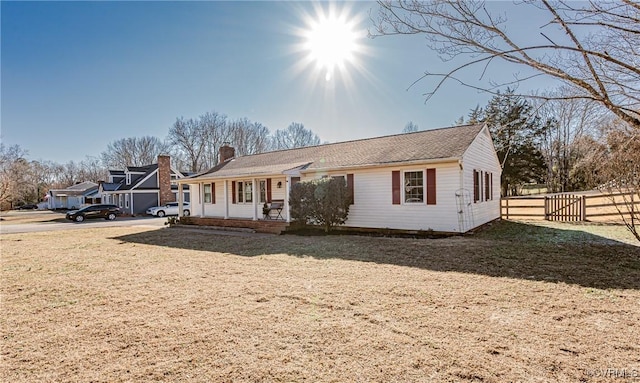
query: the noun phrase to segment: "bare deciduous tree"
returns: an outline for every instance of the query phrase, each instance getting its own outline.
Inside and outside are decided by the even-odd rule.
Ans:
[[[227,116],[216,112],[208,112],[201,116],[200,117],[200,124],[202,125],[205,135],[205,140],[204,161],[202,170],[210,168],[216,165],[218,161],[219,148],[223,145],[225,132],[227,125]]]
[[[443,60],[451,62],[451,68],[442,73],[426,71],[422,78],[436,79],[433,87],[425,94],[427,100],[449,81],[494,95],[504,88],[543,76],[557,79],[572,90],[571,94],[547,95],[520,95],[545,100],[585,100],[597,103],[625,124],[637,134],[640,130],[640,59],[640,4],[632,0],[571,2],[567,1],[530,0],[514,3],[519,7],[528,7],[529,12],[543,12],[548,21],[542,25],[530,25],[539,28],[539,35],[528,35],[528,43],[523,43],[507,28],[508,20],[503,13],[492,12],[484,1],[435,0],[426,2],[415,0],[381,0],[373,38],[382,35],[424,35],[429,46],[440,54]],[[521,76],[514,74],[514,80],[494,82],[485,80],[485,75],[493,62],[505,62],[532,73]],[[626,174],[632,182],[626,181],[627,187],[635,185],[640,177],[639,171]],[[609,152],[613,163],[617,160],[614,156],[623,156],[620,151]],[[616,177],[612,172],[610,182],[615,182]],[[468,72],[474,70],[474,76],[468,76]],[[520,23],[517,29],[527,28]]]
[[[168,154],[170,151],[170,145],[153,136],[145,136],[141,137],[135,137],[119,139],[108,144],[106,151],[102,153],[101,157],[104,165],[108,167],[123,168],[129,166],[142,166],[155,163],[159,154]]]
[[[270,140],[268,128],[257,122],[252,122],[246,118],[242,118],[232,121],[228,124],[223,137],[225,137],[224,142],[230,142],[235,148],[237,156],[256,154],[264,152],[269,149]]]
[[[425,36],[429,46],[440,54],[443,59],[452,61],[452,68],[444,73],[425,72],[423,78],[436,78],[435,86],[426,94],[427,100],[448,81],[452,80],[469,87],[494,94],[501,88],[542,76],[555,78],[570,86],[575,91],[569,96],[539,95],[535,97],[546,99],[583,99],[597,102],[630,126],[640,130],[640,70],[638,50],[640,46],[640,5],[632,0],[575,2],[559,1],[552,3],[548,0],[518,2],[516,6],[544,12],[548,17],[548,24],[529,26],[541,30],[532,43],[521,44],[506,26],[508,21],[504,15],[491,11],[484,1],[424,0],[379,1],[380,7],[373,36],[401,34]],[[531,75],[497,83],[486,83],[484,77],[488,67],[497,60],[507,61],[517,67],[535,71]],[[465,72],[475,69],[476,82],[471,82]],[[521,24],[518,29],[527,28]]]
[[[0,205],[12,207],[14,203],[20,201],[24,191],[27,186],[25,181],[28,177],[29,163],[26,158],[28,152],[17,145],[7,147],[2,143],[0,143]]]
[[[598,188],[611,194],[618,194],[619,198],[611,197],[613,203],[628,230],[640,241],[640,131],[629,129],[627,125],[613,122],[608,132],[606,149],[601,156],[596,158],[593,168],[602,183]]]
[[[187,120],[182,117],[177,119],[169,131],[169,142],[175,146],[184,156],[189,166],[189,170],[196,172],[202,170],[205,151],[208,139],[206,130],[199,120],[189,119]]]
[[[413,123],[412,121],[409,121],[405,126],[402,132],[403,133],[410,133],[419,131],[418,125]]]
[[[572,177],[572,171],[577,162],[586,154],[584,144],[590,141],[584,137],[595,137],[598,133],[598,127],[603,124],[606,117],[603,109],[599,104],[582,99],[573,99],[561,100],[553,99],[549,101],[543,101],[537,100],[535,108],[538,116],[544,125],[538,141],[540,148],[544,155],[547,168],[546,182],[549,192],[564,192],[578,190],[582,190],[587,186],[582,179]],[[549,93],[550,98],[571,94],[571,89],[562,88]]]
[[[278,150],[298,148],[302,147],[318,145],[321,143],[319,136],[309,129],[306,129],[302,123],[292,122],[285,130],[276,130],[272,139],[273,142],[272,146],[274,150]]]
[[[84,160],[83,160],[78,163],[78,174],[77,178],[80,182],[89,181],[97,183],[100,181],[104,181],[108,178],[108,173],[107,169],[103,164],[100,158],[91,156],[86,156]]]

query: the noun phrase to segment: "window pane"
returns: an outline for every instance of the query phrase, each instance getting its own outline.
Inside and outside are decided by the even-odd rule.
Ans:
[[[336,179],[342,179],[345,183],[346,186],[346,180],[345,176],[331,176],[331,178]]]
[[[211,203],[211,184],[205,184],[204,187],[204,202],[207,203]]]
[[[252,202],[252,183],[250,182],[245,182],[245,202]]]
[[[424,192],[423,171],[417,171],[415,172],[404,172],[405,178],[405,202],[424,202]]]
[[[243,186],[244,184],[243,182],[239,182],[237,183],[238,187],[238,202],[240,203],[244,202]]]
[[[260,203],[265,203],[266,201],[266,182],[265,180],[261,180],[260,183]]]

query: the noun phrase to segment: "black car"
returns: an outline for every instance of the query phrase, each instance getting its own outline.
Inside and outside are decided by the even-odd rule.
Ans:
[[[38,206],[34,204],[26,204],[18,207],[16,207],[16,210],[34,210],[38,209]]]
[[[82,222],[86,219],[95,218],[103,218],[107,220],[115,220],[118,215],[122,214],[121,209],[115,205],[107,204],[97,204],[88,206],[81,209],[67,212],[66,217],[67,219],[78,222]]]

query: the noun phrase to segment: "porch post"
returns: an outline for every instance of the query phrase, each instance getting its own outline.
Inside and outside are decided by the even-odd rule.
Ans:
[[[285,185],[285,190],[284,207],[286,214],[285,213],[286,221],[287,222],[291,222],[291,218],[289,204],[289,198],[291,187],[291,176],[287,175]]]
[[[205,217],[205,212],[204,193],[204,182],[203,184],[202,182],[198,184],[199,199],[200,205],[200,217]]]
[[[229,210],[228,199],[229,201],[228,192],[228,183],[226,179],[222,182],[224,182],[224,196],[223,200],[224,206],[224,219],[228,219],[229,217]]]
[[[254,221],[258,220],[257,209],[257,201],[259,198],[259,193],[257,199],[257,183],[255,178],[253,178],[252,181],[252,187],[253,215],[253,219]]]
[[[178,216],[181,217],[183,216],[183,192],[182,183],[181,185],[178,181],[177,186],[178,184]]]
[[[134,207],[134,196],[133,192],[130,192],[130,207],[131,215],[133,215],[135,214]]]

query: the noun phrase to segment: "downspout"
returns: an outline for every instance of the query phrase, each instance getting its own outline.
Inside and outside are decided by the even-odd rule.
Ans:
[[[456,207],[459,204],[461,210],[456,212],[459,216],[458,217],[458,221],[463,223],[459,227],[459,232],[462,233],[466,232],[466,228],[467,224],[465,220],[465,213],[464,211],[465,207],[465,203],[464,176],[464,165],[462,159],[458,159],[459,170],[459,190],[460,196],[455,198],[460,198],[461,200],[460,202],[456,201]]]

